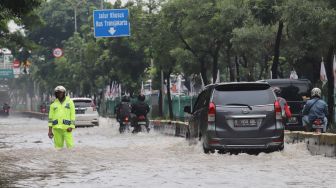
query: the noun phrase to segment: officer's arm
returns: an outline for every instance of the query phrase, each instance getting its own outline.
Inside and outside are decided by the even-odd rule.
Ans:
[[[49,122],[48,120],[48,125],[51,129],[52,125],[54,118],[54,111],[52,106],[53,106],[51,103],[48,116]]]
[[[70,128],[74,129],[75,127],[75,106],[73,101],[71,99],[70,104],[70,119],[71,123]]]

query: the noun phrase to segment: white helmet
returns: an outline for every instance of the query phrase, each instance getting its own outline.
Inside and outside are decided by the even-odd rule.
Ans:
[[[314,97],[314,96],[321,97],[321,90],[318,88],[313,88],[311,91],[311,96]]]
[[[57,92],[66,92],[66,91],[65,87],[61,86],[57,86],[54,90],[55,94]]]

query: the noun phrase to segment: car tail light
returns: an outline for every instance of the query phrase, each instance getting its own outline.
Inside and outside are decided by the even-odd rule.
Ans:
[[[280,143],[284,142],[284,139],[282,138],[276,138],[278,139],[273,139],[272,142],[276,143]]]
[[[128,120],[128,117],[125,117],[125,122],[128,122],[129,118]]]
[[[147,118],[145,116],[141,115],[138,117],[138,120],[145,120]]]
[[[212,101],[209,105],[208,114],[208,122],[215,122],[216,107],[214,103]]]
[[[278,100],[276,100],[274,104],[275,110],[276,119],[278,120],[282,120],[282,114],[281,116],[282,110],[280,104]]]

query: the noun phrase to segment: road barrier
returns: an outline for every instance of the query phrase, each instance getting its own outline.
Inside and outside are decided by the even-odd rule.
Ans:
[[[35,112],[29,111],[14,111],[10,112],[10,115],[19,116],[31,118],[43,119],[47,119],[48,118],[48,114],[46,113]]]
[[[312,132],[292,131],[285,131],[285,142],[291,144],[306,143],[308,149],[312,155],[322,155],[328,157],[336,157],[336,134],[328,133],[317,134]],[[161,133],[168,135],[174,136],[185,137],[188,125],[187,123],[179,121],[161,120],[152,120],[151,123],[155,130]]]
[[[302,142],[306,143],[307,147],[307,148],[311,153],[313,155],[323,155],[327,157],[335,157],[336,155],[336,134],[329,133],[315,134],[317,133],[307,132],[294,131],[292,132],[286,132],[285,142],[289,143],[293,143],[293,144]]]

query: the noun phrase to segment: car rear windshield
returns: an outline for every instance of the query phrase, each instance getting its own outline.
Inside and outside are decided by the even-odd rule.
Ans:
[[[75,107],[78,107],[76,108],[81,107],[79,108],[84,107],[91,107],[91,100],[74,100]]]
[[[262,105],[273,104],[275,100],[275,96],[271,89],[268,88],[266,89],[262,87],[248,88],[242,88],[236,87],[236,89],[231,88],[227,89],[221,88],[215,88],[215,90],[213,96],[213,100],[216,105],[222,105],[239,104],[243,104],[251,106],[258,105]]]

